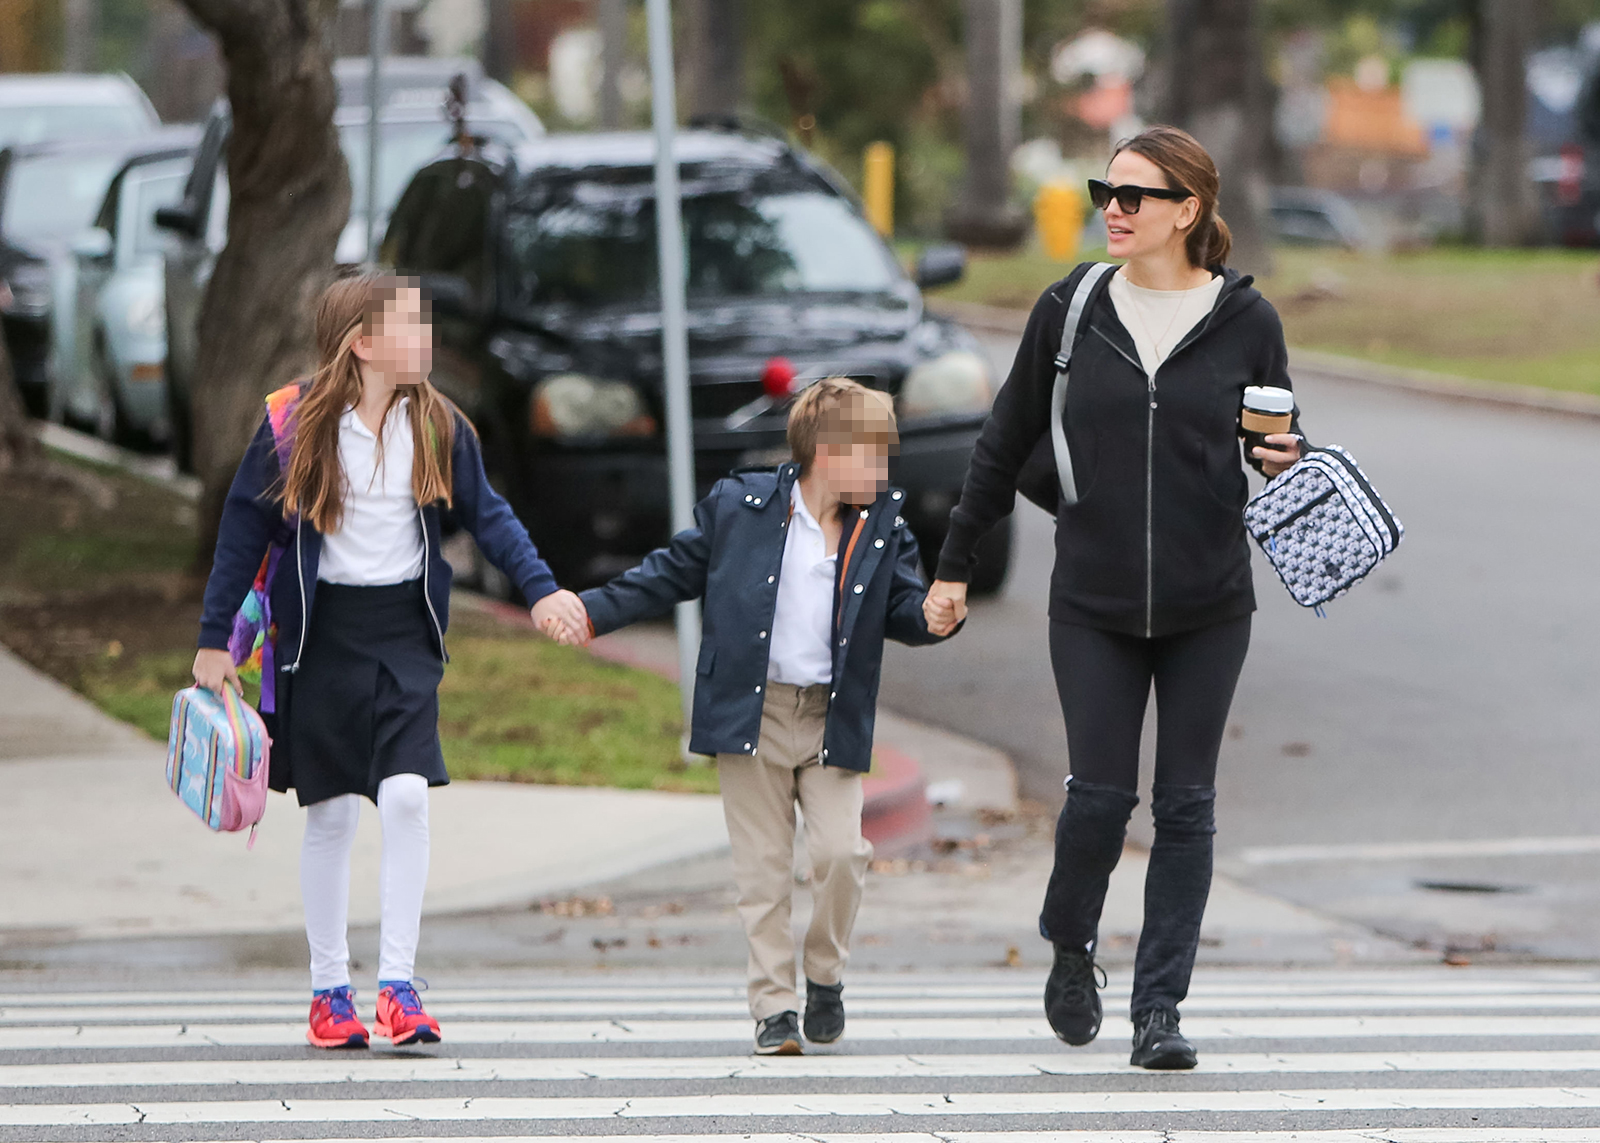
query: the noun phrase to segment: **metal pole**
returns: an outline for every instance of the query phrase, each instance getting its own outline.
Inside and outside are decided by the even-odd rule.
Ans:
[[[647,0],[653,123],[656,143],[655,176],[667,454],[672,526],[675,533],[692,526],[695,492],[692,427],[688,373],[685,264],[678,172],[673,147],[676,124],[676,112],[670,0]],[[685,731],[690,726],[700,627],[698,601],[679,604],[676,613],[680,681]]]
[[[598,0],[598,20],[602,44],[602,70],[600,94],[600,121],[603,129],[616,130],[622,127],[623,105],[620,87],[620,76],[626,60],[628,21],[627,0]]]
[[[377,254],[376,218],[378,205],[380,142],[381,76],[382,61],[387,49],[387,0],[368,0],[369,28],[369,87],[368,94],[369,128],[367,144],[367,176],[364,209],[366,262],[370,265],[376,262]]]

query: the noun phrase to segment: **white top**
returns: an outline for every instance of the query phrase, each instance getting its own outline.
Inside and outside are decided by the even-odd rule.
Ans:
[[[318,581],[359,586],[394,584],[422,576],[425,554],[420,515],[411,487],[414,443],[406,412],[407,398],[401,398],[389,412],[383,426],[383,455],[381,467],[377,462],[377,438],[352,408],[345,411],[339,422],[339,456],[348,486],[340,530],[324,536],[318,569]]]
[[[798,686],[832,682],[832,661],[831,646],[837,552],[827,555],[824,531],[806,506],[797,481],[791,492],[792,513],[782,557],[767,674],[768,680]]]
[[[1133,284],[1119,271],[1111,274],[1109,292],[1119,318],[1132,336],[1142,365],[1147,375],[1152,376],[1187,334],[1210,314],[1215,305],[1224,281],[1221,276],[1215,276],[1206,284],[1192,289],[1175,291],[1155,290]]]

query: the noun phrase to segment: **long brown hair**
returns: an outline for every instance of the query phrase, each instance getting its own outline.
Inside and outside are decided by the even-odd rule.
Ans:
[[[304,388],[292,422],[293,444],[280,487],[284,512],[300,515],[325,535],[339,529],[348,487],[338,451],[339,423],[346,410],[359,403],[363,387],[360,362],[353,350],[359,337],[376,333],[386,317],[386,309],[400,290],[419,288],[416,280],[368,272],[340,278],[327,287],[318,303],[314,327],[320,364]],[[412,490],[418,505],[452,501],[452,450],[456,425],[456,408],[424,378],[419,383],[398,387],[390,404],[409,396],[407,412],[414,443]],[[382,461],[382,433],[378,434],[378,460]]]
[[[1231,250],[1231,232],[1217,211],[1220,182],[1214,161],[1202,145],[1189,133],[1173,126],[1157,125],[1119,143],[1112,156],[1128,150],[1146,158],[1163,170],[1170,188],[1182,187],[1195,196],[1199,204],[1197,217],[1186,238],[1186,249],[1191,265],[1207,268],[1223,265]]]

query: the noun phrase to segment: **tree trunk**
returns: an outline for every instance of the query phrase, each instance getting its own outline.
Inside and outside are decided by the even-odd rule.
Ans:
[[[1028,218],[1010,199],[1011,187],[1010,158],[1020,139],[1020,77],[1022,57],[1022,0],[963,0],[967,87],[964,127],[966,171],[959,197],[945,219],[951,237],[971,245],[1006,248],[1017,244],[1027,232]]]
[[[336,241],[349,216],[351,191],[347,168],[332,121],[336,102],[329,31],[339,0],[183,0],[199,21],[218,35],[227,65],[227,92],[233,114],[228,156],[230,198],[227,245],[218,259],[201,308],[193,399],[195,468],[202,481],[198,566],[209,566],[224,497],[243,451],[261,420],[263,396],[313,367],[313,303],[331,276]]]
[[[37,441],[32,424],[26,414],[21,396],[16,387],[9,357],[4,342],[0,339],[0,475],[25,468],[38,452]]]
[[[512,0],[486,0],[486,20],[483,46],[481,58],[485,74],[503,84],[510,86],[514,85],[517,62],[515,21]]]
[[[1265,225],[1269,196],[1266,174],[1270,130],[1270,97],[1263,64],[1262,37],[1257,0],[1167,0],[1168,36],[1165,119],[1193,134],[1212,156],[1222,179],[1218,210],[1233,234],[1232,263],[1249,272],[1267,273],[1272,260]]]
[[[1526,136],[1527,95],[1526,60],[1529,48],[1529,14],[1520,0],[1479,0],[1475,29],[1474,58],[1482,94],[1482,119],[1471,182],[1474,229],[1483,243],[1492,246],[1520,245],[1534,237],[1537,206],[1528,172],[1530,152]]]
[[[601,127],[608,130],[617,130],[623,126],[623,104],[620,81],[627,57],[628,17],[627,0],[598,0],[598,22],[602,43],[602,72],[599,99],[599,114]]]
[[[741,109],[744,98],[743,70],[744,66],[742,0],[689,0],[686,6],[688,49],[689,91],[688,106],[690,115],[733,115]]]

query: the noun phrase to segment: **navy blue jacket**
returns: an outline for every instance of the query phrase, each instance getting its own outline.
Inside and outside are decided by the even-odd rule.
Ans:
[[[703,597],[702,640],[697,665],[690,749],[698,754],[754,754],[759,743],[773,619],[797,465],[788,463],[774,470],[740,472],[718,482],[695,509],[695,524],[646,557],[639,566],[582,595],[596,634],[603,634],[641,620],[664,615],[680,602]],[[863,514],[863,525],[846,567],[845,547],[855,524],[847,515],[835,587],[832,687],[822,754],[822,763],[862,773],[869,769],[884,639],[918,646],[942,641],[929,633],[921,608],[926,592],[915,539],[899,513],[905,493],[890,487]]]
[[[271,542],[279,537],[288,543],[270,591],[273,620],[277,626],[276,665],[281,674],[297,668],[308,617],[314,604],[322,535],[309,523],[286,521],[280,500],[269,492],[278,482],[280,468],[269,423],[264,417],[237,471],[224,506],[212,568],[204,596],[199,647],[226,649],[237,610],[249,591]],[[487,482],[476,433],[458,413],[452,451],[453,503],[450,514],[473,536],[486,557],[516,584],[530,604],[558,589],[555,578],[510,507]],[[424,574],[426,593],[439,653],[448,662],[444,639],[448,624],[452,570],[441,554],[441,506],[431,503],[420,507],[426,553]]]

